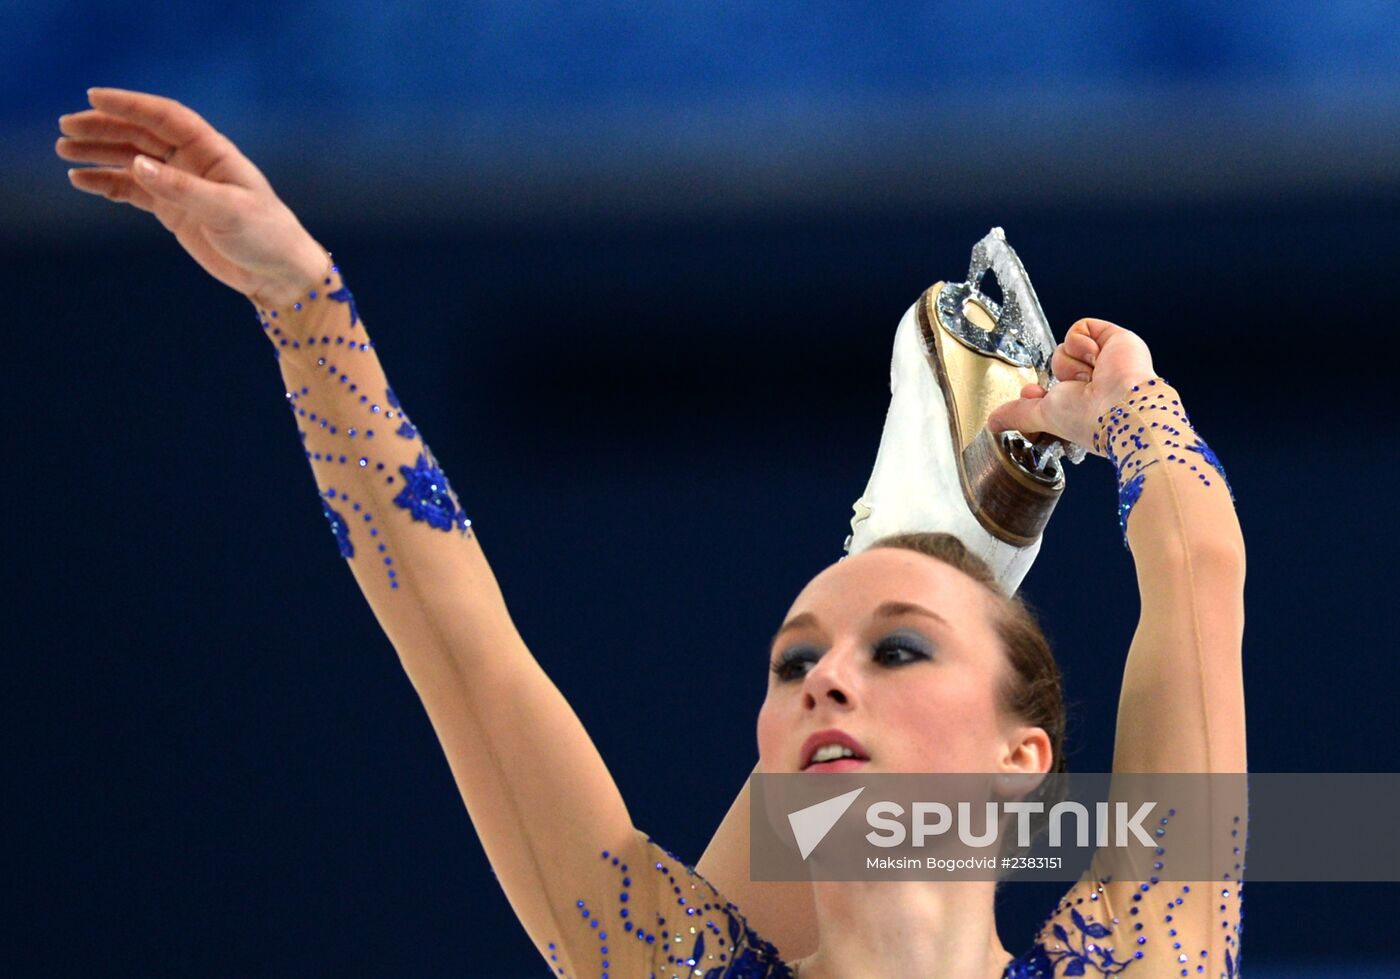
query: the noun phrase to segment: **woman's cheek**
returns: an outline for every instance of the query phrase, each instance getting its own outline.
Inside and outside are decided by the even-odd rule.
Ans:
[[[889,739],[888,752],[892,770],[937,772],[978,771],[985,765],[990,733],[984,708],[966,695],[967,691],[957,691],[945,687],[908,692],[912,695],[902,699],[889,719],[890,723],[881,725],[884,730],[900,732],[902,736]]]
[[[764,772],[774,771],[770,764],[775,762],[778,755],[779,747],[775,742],[778,732],[777,721],[771,699],[765,699],[758,716],[757,725],[757,736],[760,766]]]

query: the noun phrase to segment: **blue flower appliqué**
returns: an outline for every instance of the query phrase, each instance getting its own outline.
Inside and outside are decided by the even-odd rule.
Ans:
[[[1141,496],[1145,482],[1145,475],[1143,471],[1153,465],[1157,464],[1157,460],[1153,460],[1139,470],[1127,480],[1120,483],[1118,512],[1120,527],[1125,547],[1128,546],[1127,525],[1129,515]]]
[[[341,515],[333,509],[323,498],[322,501],[323,513],[329,524],[336,541],[341,557],[348,559],[354,557],[354,549],[350,539],[348,525]]]
[[[334,301],[344,303],[348,305],[350,314],[350,325],[352,328],[359,322],[357,307],[353,296],[348,287],[343,285],[340,289],[334,291],[326,294],[326,297]]]
[[[707,880],[667,848],[647,836],[650,851],[630,868],[621,855],[604,850],[600,857],[618,869],[622,888],[617,894],[615,911],[621,932],[612,932],[597,910],[581,899],[574,902],[580,916],[601,945],[599,952],[604,956],[602,976],[616,975],[620,979],[632,979],[633,972],[625,976],[609,971],[609,948],[618,941],[633,948],[632,939],[652,947],[641,954],[653,957],[652,977],[682,975],[696,979],[792,979],[792,970],[772,944],[762,939],[747,924],[736,905],[726,901]],[[650,880],[634,892],[634,882],[653,872],[665,881],[660,888],[677,896],[671,911],[678,920],[668,925],[666,916],[660,913],[671,904],[668,898],[657,909],[644,906],[654,884]],[[555,968],[558,977],[567,977],[562,968]],[[551,962],[557,962],[557,955],[549,955]]]
[[[406,439],[412,439],[417,438],[419,434],[417,429],[405,416],[395,433]],[[397,410],[402,414],[402,407],[400,401],[391,387],[385,387],[385,398],[391,408]]]
[[[1031,951],[1009,965],[1005,973],[1005,979],[1049,979],[1057,975],[1056,969],[1063,964],[1060,976],[1109,976],[1122,974],[1134,960],[1118,961],[1111,950],[1098,941],[1112,935],[1112,928],[1097,922],[1089,922],[1075,909],[1071,908],[1070,913],[1077,935],[1072,937],[1067,929],[1059,923],[1054,924],[1053,933],[1063,947],[1050,951],[1038,942]],[[1074,937],[1080,941],[1077,948],[1074,943]]]
[[[1041,946],[1037,945],[1030,952],[1014,961],[1008,966],[1002,979],[1053,979],[1053,972],[1054,966],[1047,952]]]
[[[704,979],[791,979],[791,970],[781,957],[777,949],[741,923],[736,915],[726,910],[720,912],[728,919],[726,931],[733,956],[727,964],[711,968],[704,973]],[[693,947],[684,961],[692,966],[705,960],[705,934],[700,930]]]
[[[709,970],[705,975],[705,979],[791,979],[791,970],[777,955],[775,949],[766,942],[762,942],[759,951],[752,947],[746,947],[732,959],[727,968],[721,967]]]
[[[414,467],[400,466],[400,471],[405,481],[404,489],[393,499],[395,504],[409,511],[414,520],[426,522],[433,528],[448,531],[455,527],[465,533],[471,522],[459,507],[446,476],[427,454],[420,452]]]
[[[1184,447],[1189,451],[1197,452],[1208,463],[1215,469],[1224,482],[1232,500],[1234,499],[1232,489],[1221,462],[1212,449],[1198,436],[1195,443]]]
[[[729,962],[704,971],[704,979],[792,979],[792,970],[783,960],[779,950],[751,929],[733,904],[723,907],[716,904],[713,913],[726,919],[723,931],[715,930],[714,935],[728,937]],[[706,959],[705,931],[697,928],[696,940],[687,954],[677,956],[678,961],[689,966],[693,970]],[[679,856],[649,836],[648,841],[696,879],[702,881],[713,893],[713,887]],[[723,950],[724,943],[722,939],[717,946]],[[656,866],[660,871],[663,867],[659,862]]]

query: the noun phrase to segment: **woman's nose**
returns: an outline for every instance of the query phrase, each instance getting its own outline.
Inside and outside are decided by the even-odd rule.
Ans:
[[[854,658],[849,651],[831,649],[807,672],[804,685],[804,706],[811,711],[821,705],[845,709],[854,706],[857,683],[854,674]]]

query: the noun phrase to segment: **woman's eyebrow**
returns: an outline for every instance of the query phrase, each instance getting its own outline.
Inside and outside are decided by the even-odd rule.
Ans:
[[[918,604],[900,601],[887,601],[878,606],[874,613],[875,618],[889,618],[912,614],[926,617],[935,620],[946,628],[951,628],[946,619],[937,613]],[[819,626],[817,618],[812,612],[805,612],[794,617],[783,624],[771,640],[774,645],[786,631],[807,626]]]
[[[809,611],[798,615],[784,623],[773,637],[771,644],[775,644],[785,632],[806,626],[816,626],[818,621],[815,615]]]
[[[947,620],[937,613],[917,604],[899,601],[888,601],[880,605],[874,613],[876,617],[887,618],[910,614],[923,616],[934,619],[945,627],[949,627]]]

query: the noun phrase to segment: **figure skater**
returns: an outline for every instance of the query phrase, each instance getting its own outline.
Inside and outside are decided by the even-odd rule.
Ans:
[[[61,118],[57,153],[84,166],[69,171],[73,186],[152,213],[206,271],[250,300],[279,360],[287,397],[335,541],[423,701],[488,858],[519,919],[554,976],[854,979],[1042,977],[1126,974],[1143,978],[1238,974],[1239,883],[1193,886],[1152,876],[1105,880],[1090,871],[1071,887],[1040,930],[1013,955],[997,936],[993,881],[754,883],[748,880],[743,792],[696,871],[637,828],[590,736],[519,636],[458,495],[385,377],[366,326],[339,270],[249,160],[193,110],[155,95],[99,87],[89,91],[90,108]],[[1059,674],[1041,631],[1014,592],[1036,533],[996,555],[938,528],[907,526],[864,542],[811,580],[788,608],[771,651],[767,696],[758,719],[759,772],[972,772],[1035,776],[1065,770]],[[1241,661],[1245,551],[1223,467],[1192,427],[1178,392],[1158,376],[1141,337],[1099,319],[1080,319],[1052,351],[1053,382],[1022,384],[998,405],[960,402],[956,351],[923,366],[951,372],[920,383],[943,397],[968,509],[989,501],[971,489],[972,444],[1007,430],[1077,444],[1113,463],[1119,483],[1118,519],[1137,570],[1142,614],[1124,665],[1113,765],[1114,773],[1244,773],[1246,764]],[[1242,847],[1241,811],[1212,812]],[[863,497],[853,533],[887,515]],[[1093,615],[1092,581],[1087,580],[1080,617]],[[1239,847],[1222,875],[1239,877]]]

